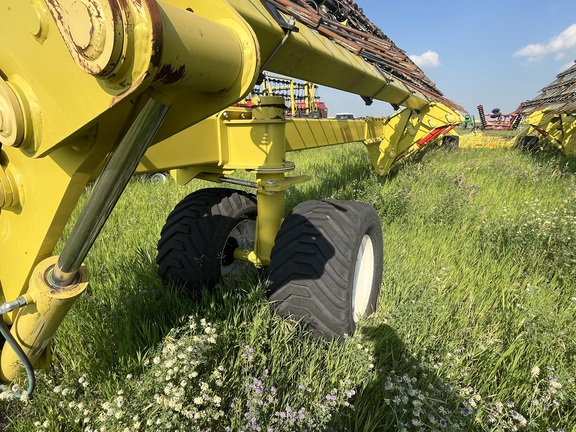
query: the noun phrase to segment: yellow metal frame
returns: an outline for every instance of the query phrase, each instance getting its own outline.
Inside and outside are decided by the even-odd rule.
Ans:
[[[558,114],[545,110],[534,111],[523,121],[530,126],[521,136],[537,134],[543,142],[553,146],[568,155],[576,156],[576,117],[572,114]]]
[[[10,301],[29,291],[34,267],[50,257],[68,219],[86,184],[120,140],[143,106],[143,101],[151,96],[173,107],[157,137],[168,136],[236,102],[252,89],[258,74],[260,57],[255,33],[225,0],[211,1],[209,5],[200,0],[174,1],[128,0],[120,10],[115,1],[32,1],[6,0],[4,11],[0,16],[0,116],[3,120],[0,129],[9,129],[11,134],[1,133],[0,174],[0,230],[3,234],[0,252],[0,302]],[[34,299],[37,310],[50,312],[33,312],[38,319],[19,319],[31,309],[15,310],[1,318],[12,324],[12,333],[21,341],[34,345],[39,327],[54,331],[67,312],[67,308],[54,307],[44,295]],[[3,347],[1,368],[4,380],[11,380],[17,369],[14,354],[10,348]],[[71,286],[59,295],[72,300],[78,296]],[[211,44],[204,43],[204,34],[212,40]],[[112,45],[100,44],[103,39],[110,40]],[[43,335],[42,340],[49,340],[52,335]]]
[[[461,116],[442,104],[431,104],[421,111],[405,109],[388,118],[370,118],[359,120],[306,119],[284,119],[283,97],[261,97],[253,100],[254,108],[230,108],[151,147],[144,156],[136,172],[140,173],[171,170],[173,176],[178,183],[185,184],[196,178],[215,181],[238,170],[246,170],[255,174],[258,199],[257,235],[255,245],[255,255],[239,251],[237,257],[262,265],[268,265],[273,244],[284,214],[284,190],[296,183],[308,180],[307,176],[291,177],[285,175],[294,169],[294,164],[286,159],[286,153],[361,141],[365,144],[377,172],[383,175],[408,156],[422,148],[425,144],[418,144],[434,131],[447,125],[455,125],[461,122]],[[439,133],[433,140],[439,141],[444,135]]]
[[[255,251],[237,250],[235,256],[258,265],[268,265],[274,240],[284,216],[284,191],[294,184],[309,178],[286,176],[295,166],[285,159],[288,152],[358,141],[365,143],[378,173],[385,173],[395,164],[422,146],[426,137],[446,126],[462,122],[460,114],[432,100],[304,25],[287,34],[259,0],[128,0],[121,2],[114,0],[5,0],[0,20],[0,217],[0,304],[24,295],[29,305],[0,317],[13,326],[11,332],[36,367],[46,359],[52,335],[88,282],[87,272],[82,268],[74,271],[64,285],[51,277],[60,260],[52,252],[88,180],[99,176],[105,161],[114,157],[148,105],[171,107],[136,172],[151,172],[170,169],[181,184],[200,177],[221,181],[223,175],[242,169],[254,173],[259,203]],[[253,109],[227,109],[251,91],[265,61],[269,70],[407,107],[389,118],[371,118],[364,120],[284,120],[282,99],[261,97]],[[21,371],[14,352],[4,345],[0,365],[0,380],[9,382]]]
[[[181,184],[185,184],[201,173],[220,173],[231,172],[238,169],[253,170],[268,164],[268,148],[259,144],[269,122],[254,118],[252,109],[235,107],[225,110],[151,147],[146,153],[135,173],[175,170],[174,177]],[[447,125],[457,125],[461,120],[461,115],[440,103],[432,103],[422,110],[403,109],[390,117],[371,117],[353,120],[315,119],[282,119],[285,125],[285,141],[282,145],[286,152],[298,151],[362,141],[369,151],[375,168],[380,174],[385,174],[405,155],[419,149],[417,143],[433,131]],[[257,106],[265,97],[254,101]],[[278,111],[277,116],[285,117]]]

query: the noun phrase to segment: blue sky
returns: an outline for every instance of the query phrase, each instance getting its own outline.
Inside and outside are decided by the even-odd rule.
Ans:
[[[444,94],[477,116],[477,105],[482,104],[487,112],[498,106],[504,114],[514,111],[522,101],[533,98],[564,69],[572,64],[576,57],[576,0],[470,1],[466,2],[413,0],[408,2],[379,0],[355,0],[368,18],[373,22],[417,63]],[[392,111],[387,103],[379,103],[367,108],[358,96],[339,92],[320,86],[319,95],[326,102],[331,116],[338,112],[353,112],[356,116],[373,115],[389,115]]]

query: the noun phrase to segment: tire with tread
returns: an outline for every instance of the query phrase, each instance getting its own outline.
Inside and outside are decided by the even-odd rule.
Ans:
[[[382,277],[383,259],[383,246],[381,222],[373,207],[363,203],[335,200],[305,201],[296,206],[284,220],[272,251],[268,285],[269,296],[280,316],[292,316],[318,336],[330,339],[354,333],[359,317],[375,312]]]
[[[540,142],[538,137],[531,135],[524,136],[518,137],[515,144],[515,148],[530,153],[534,153],[540,150]]]
[[[166,284],[171,282],[183,284],[192,291],[202,286],[213,287],[225,276],[235,274],[242,263],[233,260],[233,252],[236,247],[253,248],[257,208],[255,195],[239,190],[220,188],[209,188],[196,191],[185,197],[170,213],[162,230],[158,246],[157,262],[159,275]]]
[[[447,135],[443,137],[442,142],[442,148],[446,149],[447,150],[451,150],[458,149],[459,147],[459,137],[457,136],[451,135]]]

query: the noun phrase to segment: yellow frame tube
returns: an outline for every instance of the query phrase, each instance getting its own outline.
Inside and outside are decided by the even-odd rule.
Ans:
[[[419,110],[424,108],[432,101],[420,92],[409,88],[403,83],[391,76],[385,76],[376,68],[345,48],[327,39],[305,25],[297,23],[298,32],[293,32],[281,49],[271,58],[273,52],[285,36],[285,32],[258,0],[230,0],[231,4],[249,24],[257,35],[263,59],[271,59],[265,68],[273,72],[308,81],[379,100]]]
[[[254,119],[252,110],[244,108],[230,108],[155,145],[148,150],[136,172],[141,173],[168,170],[178,170],[179,183],[186,183],[201,172],[210,172],[214,173],[239,169],[255,170],[269,160],[268,150],[254,142],[254,137],[262,133],[257,131],[263,124],[260,120]],[[363,142],[370,153],[374,166],[380,174],[385,174],[397,159],[433,130],[440,127],[458,124],[462,117],[445,105],[434,103],[419,111],[404,109],[390,117],[371,117],[359,120],[307,119],[297,118],[285,119],[285,152],[298,151],[355,142]]]

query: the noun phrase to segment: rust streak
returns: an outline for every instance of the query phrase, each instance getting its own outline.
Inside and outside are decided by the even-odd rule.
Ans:
[[[157,73],[154,79],[154,83],[168,84],[172,84],[177,82],[184,78],[186,74],[186,67],[183,65],[176,69],[172,69],[172,65],[168,64],[167,65],[163,65]]]
[[[150,22],[152,31],[151,36],[152,49],[151,50],[151,64],[155,67],[159,67],[161,59],[163,45],[164,41],[163,26],[161,15],[157,1],[153,0],[144,0],[147,9],[149,13]],[[141,0],[132,0],[135,1],[141,2]]]

